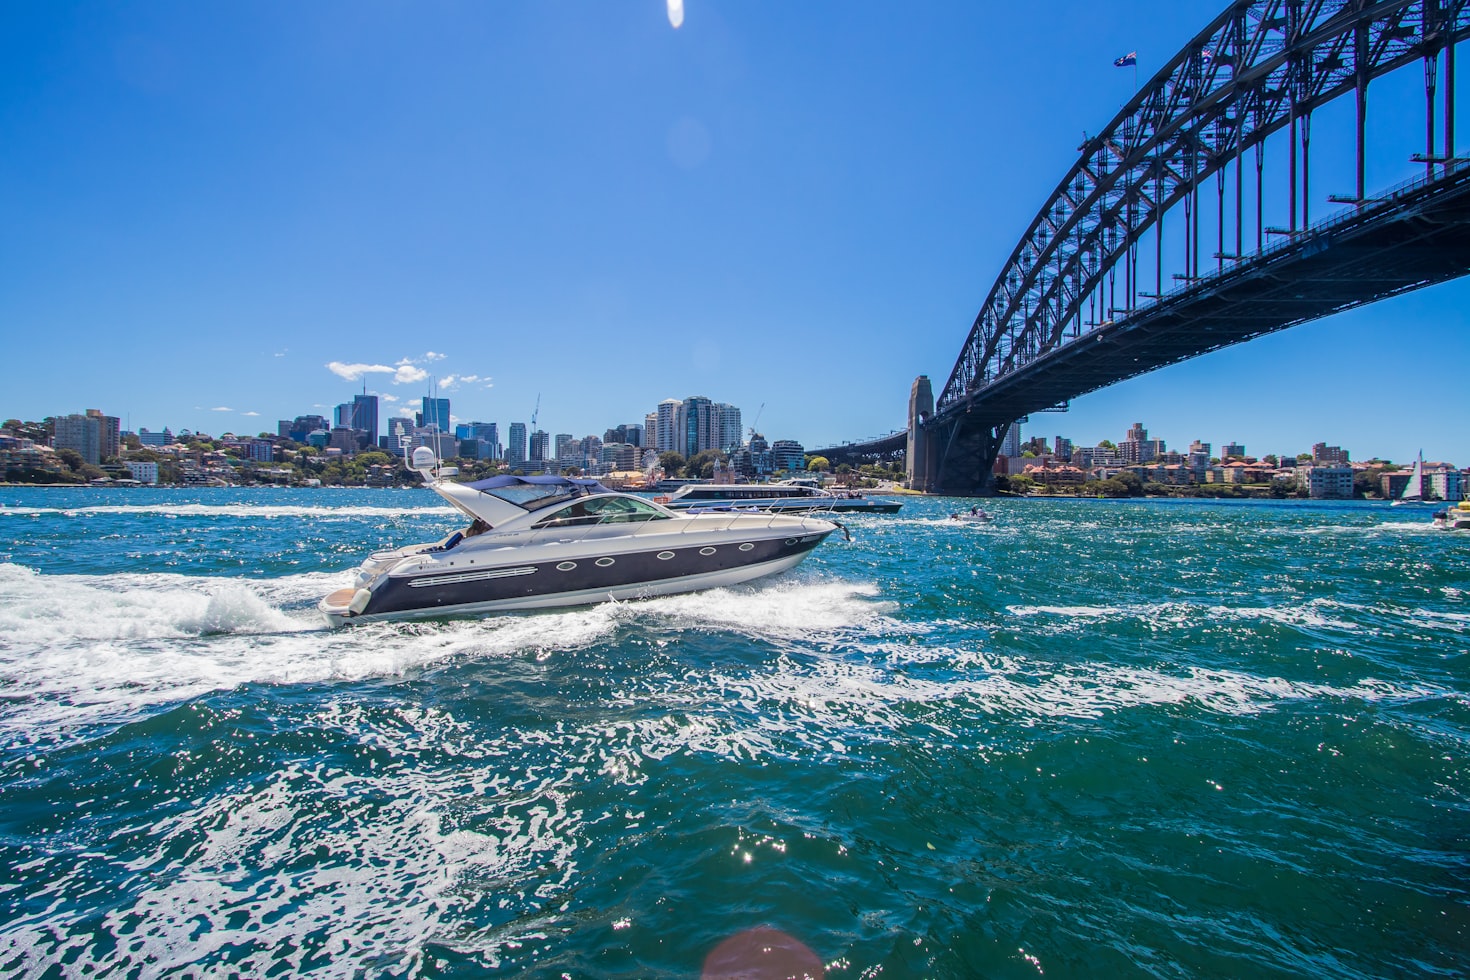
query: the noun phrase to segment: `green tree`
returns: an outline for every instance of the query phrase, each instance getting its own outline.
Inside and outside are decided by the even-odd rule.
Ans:
[[[697,454],[688,461],[684,469],[685,475],[691,478],[708,479],[713,476],[714,468],[716,462],[724,463],[728,461],[724,453],[717,450],[706,450]]]
[[[1117,447],[1111,440],[1105,439],[1098,443],[1097,449],[1098,448],[1112,451],[1117,449]]]
[[[71,470],[75,472],[80,472],[85,463],[81,455],[76,450],[69,448],[63,448],[56,451],[57,457]]]
[[[687,463],[686,457],[675,451],[665,451],[660,454],[658,460],[659,465],[668,476],[676,476],[683,471]]]
[[[827,457],[818,455],[809,457],[807,461],[807,470],[810,472],[825,472],[831,468],[831,464]]]
[[[1144,496],[1144,488],[1142,479],[1134,473],[1124,470],[1116,474],[1113,479],[1125,485],[1128,489],[1128,496]]]
[[[355,461],[363,467],[388,464],[392,462],[392,458],[386,453],[379,451],[371,451],[359,454],[355,457]]]

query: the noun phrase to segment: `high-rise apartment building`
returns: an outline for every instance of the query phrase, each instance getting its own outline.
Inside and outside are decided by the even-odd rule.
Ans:
[[[1001,444],[999,455],[1006,457],[1019,457],[1021,453],[1021,433],[1022,427],[1020,421],[1012,422]]]
[[[704,396],[690,396],[682,402],[680,414],[680,430],[676,437],[681,442],[675,448],[688,458],[708,449],[718,448],[718,437],[714,404],[710,399]]]
[[[713,406],[715,435],[713,447],[728,453],[740,448],[744,440],[743,435],[741,412],[738,407],[723,403],[717,403]]]
[[[644,418],[643,430],[644,434],[643,449],[648,450],[660,451],[658,440],[658,431],[659,417],[656,411],[647,414]]]
[[[548,434],[543,430],[538,429],[530,434],[530,447],[529,451],[530,459],[533,463],[544,464],[549,458],[548,454],[550,440]]]
[[[679,424],[683,404],[680,400],[671,398],[661,401],[657,407],[655,415],[656,439],[654,446],[659,452],[676,451],[683,452],[679,448],[682,440],[679,434]]]
[[[514,422],[509,425],[505,457],[506,463],[512,466],[527,463],[527,428],[525,423]]]
[[[101,424],[99,420],[88,415],[74,414],[55,417],[53,421],[54,428],[52,444],[55,449],[71,449],[78,453],[83,462],[95,465],[99,464],[102,458]]]
[[[1244,444],[1227,443],[1222,446],[1221,455],[1222,460],[1232,457],[1244,457],[1246,454]]]

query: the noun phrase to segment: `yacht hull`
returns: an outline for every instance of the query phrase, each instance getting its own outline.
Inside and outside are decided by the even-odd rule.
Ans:
[[[789,527],[786,536],[714,542],[705,537],[682,546],[664,538],[652,547],[596,549],[594,542],[570,543],[543,552],[532,562],[523,550],[516,561],[508,554],[503,561],[443,562],[415,567],[401,574],[389,570],[374,576],[365,590],[342,590],[323,601],[319,608],[332,625],[387,620],[472,616],[497,612],[569,606],[681,593],[738,584],[793,568],[836,528],[824,523],[819,531],[808,527]]]

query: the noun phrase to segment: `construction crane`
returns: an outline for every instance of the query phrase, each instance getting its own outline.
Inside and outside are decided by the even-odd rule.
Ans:
[[[761,403],[754,420],[752,424],[748,429],[748,437],[752,437],[758,433],[757,428],[761,414],[764,408],[764,403]]]
[[[538,391],[534,410],[531,418],[530,427],[530,431],[533,432],[537,431],[537,420],[539,416],[539,403],[541,395]]]

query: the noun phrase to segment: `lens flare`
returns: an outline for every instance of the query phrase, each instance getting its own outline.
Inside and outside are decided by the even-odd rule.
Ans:
[[[667,13],[669,21],[673,28],[677,29],[682,25],[684,18],[683,0],[666,0],[667,6]]]

